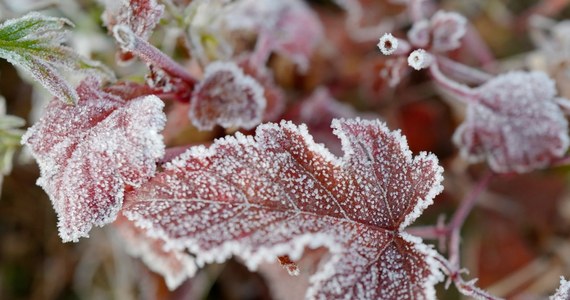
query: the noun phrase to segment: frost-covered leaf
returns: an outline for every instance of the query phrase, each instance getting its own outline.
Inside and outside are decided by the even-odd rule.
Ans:
[[[549,297],[550,300],[566,300],[570,299],[570,281],[565,280],[562,276],[560,279],[560,286],[557,290],[555,294]]]
[[[554,82],[544,73],[536,72],[511,72],[494,78],[480,87],[473,90],[473,100],[468,105],[466,118],[454,135],[454,141],[461,148],[461,152],[464,156],[473,161],[487,160],[491,168],[497,172],[526,172],[545,167],[566,153],[569,145],[568,123],[556,102],[556,91]]]
[[[61,45],[66,39],[65,27],[73,24],[67,19],[44,16],[38,13],[32,12],[22,17],[6,21],[0,25],[0,56],[13,64],[22,68],[54,95],[63,101],[72,104],[77,102],[78,96],[75,90],[64,77],[60,69],[75,70],[90,70],[109,78],[113,78],[112,72],[100,64],[81,57],[72,49]]]
[[[204,78],[194,90],[192,94],[189,116],[193,124],[198,128],[202,130],[210,130],[217,124],[226,128],[239,127],[250,129],[261,123],[264,111],[267,103],[264,95],[264,91],[260,84],[253,78],[244,74],[242,70],[234,63],[230,62],[215,62],[208,65],[205,71]]]
[[[158,4],[156,0],[106,0],[104,1],[106,8],[102,16],[104,24],[112,34],[114,25],[121,25],[126,26],[131,29],[132,32],[143,39],[147,40],[150,36],[153,30],[160,20],[164,12],[164,5]]]
[[[48,194],[58,215],[58,225],[61,238],[65,241],[76,241],[81,237],[86,237],[93,225],[102,226],[114,220],[121,207],[126,186],[139,186],[154,174],[156,161],[164,155],[164,145],[160,134],[165,122],[162,101],[153,95],[126,101],[114,95],[100,91],[99,84],[93,78],[83,82],[78,88],[79,101],[75,107],[53,100],[47,107],[44,117],[27,131],[22,140],[31,150],[40,167],[41,173],[38,183]]]
[[[175,250],[166,250],[164,241],[159,239],[149,237],[144,230],[137,227],[130,221],[124,217],[119,216],[113,224],[118,231],[127,252],[134,257],[138,257],[152,270],[162,275],[168,287],[172,289],[178,286],[185,280],[196,272],[196,266],[183,251]]]
[[[356,120],[333,120],[333,129],[343,144],[344,156],[339,158],[312,140],[305,127],[286,122],[258,126],[255,137],[247,137],[241,134],[216,141],[210,148],[195,146],[165,166],[165,170],[142,186],[126,196],[128,205],[124,207],[123,213],[152,237],[164,239],[168,248],[189,251],[198,267],[206,263],[223,261],[234,255],[243,259],[249,268],[254,269],[263,261],[274,262],[277,257],[287,255],[293,261],[297,261],[305,248],[327,247],[331,256],[311,279],[311,285],[306,296],[311,299],[434,299],[434,283],[442,279],[435,251],[416,238],[401,231],[414,221],[442,189],[442,170],[435,156],[423,153],[413,158],[404,138],[378,121]]]
[[[328,89],[324,87],[318,87],[311,95],[299,102],[287,112],[285,119],[290,120],[296,123],[301,123],[306,125],[310,131],[314,140],[319,143],[323,143],[328,149],[332,153],[336,155],[342,155],[342,151],[340,143],[337,136],[330,130],[330,125],[333,119],[344,118],[354,118],[360,116],[355,109],[349,105],[339,101],[333,97]],[[379,116],[375,115],[372,118],[373,120]]]
[[[279,120],[285,108],[286,103],[286,99],[284,91],[276,83],[274,79],[273,74],[265,65],[256,65],[252,63],[251,56],[247,55],[237,59],[237,63],[246,75],[250,76],[256,80],[262,87],[264,91],[264,96],[266,100],[266,106],[263,118],[264,122]]]

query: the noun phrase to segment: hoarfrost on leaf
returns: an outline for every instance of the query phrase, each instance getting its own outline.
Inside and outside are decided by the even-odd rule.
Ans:
[[[194,262],[182,251],[170,249],[170,250],[165,249],[163,240],[149,237],[144,230],[137,227],[131,221],[120,215],[113,224],[121,238],[126,250],[131,256],[140,258],[151,270],[160,274],[164,277],[167,286],[171,289],[173,289],[183,283],[189,277],[194,275],[197,268]]]
[[[44,117],[28,130],[22,140],[31,150],[40,167],[41,175],[37,182],[47,192],[58,215],[59,234],[63,241],[76,241],[81,237],[86,237],[93,225],[102,226],[113,221],[122,205],[125,186],[138,187],[155,173],[155,162],[164,155],[164,146],[160,132],[164,126],[163,102],[155,96],[146,96],[126,101],[114,95],[102,92],[97,81],[91,78],[81,83],[77,90],[79,101],[75,107],[54,100],[48,105]]]
[[[423,153],[413,157],[405,139],[398,131],[391,131],[382,123],[375,121],[337,119],[331,124],[343,147],[344,157],[336,157],[321,145],[315,143],[305,127],[283,121],[279,124],[264,124],[257,127],[255,137],[239,134],[216,141],[211,147],[193,147],[166,166],[164,171],[126,196],[128,204],[122,212],[152,237],[163,239],[167,248],[188,250],[199,267],[206,263],[223,261],[234,255],[244,260],[249,269],[254,269],[261,263],[287,255],[293,262],[300,258],[304,248],[328,247],[330,257],[311,279],[311,285],[305,297],[310,299],[435,299],[434,284],[442,280],[436,251],[401,230],[414,221],[442,189],[442,169],[434,155]]]
[[[194,90],[192,94],[189,116],[193,124],[198,128],[202,130],[211,130],[217,124],[225,128],[238,127],[250,129],[261,123],[267,103],[264,94],[264,89],[256,80],[246,74],[233,62],[215,62],[208,65],[205,71],[204,78]]]
[[[545,167],[565,154],[569,146],[568,125],[563,113],[557,104],[555,84],[546,74],[539,72],[511,72],[494,78],[474,90],[474,101],[469,102],[466,118],[454,134],[454,142],[460,147],[462,155],[472,161],[478,161],[486,159],[493,170],[500,173],[513,172],[522,173]]]

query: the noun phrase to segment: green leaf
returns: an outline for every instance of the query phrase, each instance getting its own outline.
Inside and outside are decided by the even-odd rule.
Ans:
[[[22,17],[5,21],[0,27],[0,57],[23,69],[55,96],[68,104],[76,104],[78,97],[76,91],[63,75],[63,71],[86,71],[105,78],[114,79],[112,71],[100,63],[82,57],[71,48],[63,45],[67,38],[67,28],[74,25],[68,20],[63,18],[51,17],[32,12]]]

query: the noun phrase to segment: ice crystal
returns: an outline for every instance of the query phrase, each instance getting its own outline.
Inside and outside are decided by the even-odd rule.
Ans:
[[[570,299],[570,281],[565,280],[562,276],[560,279],[560,286],[557,290],[555,294],[549,297],[550,300],[566,300]]]
[[[306,295],[310,299],[435,299],[434,284],[442,279],[435,250],[401,231],[416,219],[442,189],[442,170],[435,156],[423,153],[413,158],[404,137],[377,121],[336,119],[332,125],[343,146],[344,157],[336,157],[321,145],[314,142],[304,126],[297,126],[284,121],[279,124],[265,124],[258,126],[255,137],[239,134],[216,141],[211,147],[193,147],[166,166],[164,170],[150,181],[126,196],[129,205],[124,207],[124,214],[153,237],[163,239],[167,248],[189,251],[197,266],[225,260],[234,255],[242,259],[249,268],[254,269],[261,263],[286,255],[294,262],[300,258],[304,248],[328,247],[331,256],[314,275]]]
[[[428,52],[423,49],[417,49],[412,52],[408,57],[408,65],[416,70],[420,70],[429,67],[433,60],[432,56]]]
[[[101,92],[97,81],[90,79],[83,82],[78,88],[79,101],[75,107],[53,100],[47,107],[44,117],[27,131],[23,138],[23,143],[30,147],[34,156],[40,167],[41,175],[37,182],[48,194],[58,215],[58,225],[61,238],[65,241],[76,241],[81,237],[86,237],[93,225],[102,226],[113,221],[122,205],[125,186],[139,186],[155,173],[155,161],[162,157],[164,153],[162,138],[159,133],[165,122],[165,117],[162,112],[163,102],[155,96],[146,96],[126,101],[114,95]]]
[[[497,77],[489,81],[480,87],[473,90],[474,100],[469,103],[466,118],[454,135],[454,141],[461,149],[461,153],[472,161],[487,160],[491,168],[497,172],[528,172],[534,169],[546,167],[553,161],[561,157],[567,150],[569,145],[568,130],[568,123],[556,102],[556,91],[554,82],[545,74],[540,72],[511,72]]]
[[[230,62],[215,62],[208,65],[205,71],[204,78],[192,93],[191,104],[189,113],[192,123],[201,130],[211,130],[217,123],[225,128],[236,127],[240,127],[250,129],[261,123],[266,104],[263,87],[253,78],[244,74],[242,70],[234,63]]]
[[[124,217],[120,216],[113,224],[119,234],[127,252],[134,257],[138,257],[152,270],[162,275],[165,279],[167,285],[171,290],[180,285],[183,281],[196,272],[196,266],[183,251],[169,249],[165,249],[163,240],[149,237],[144,230],[137,227],[130,221]]]
[[[398,40],[390,33],[385,33],[380,39],[378,44],[377,45],[381,52],[385,55],[389,55],[395,52],[398,47]]]

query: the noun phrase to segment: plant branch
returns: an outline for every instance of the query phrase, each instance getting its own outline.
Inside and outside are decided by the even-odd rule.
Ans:
[[[127,26],[118,25],[113,28],[114,36],[123,50],[131,52],[144,61],[163,70],[172,76],[180,79],[192,86],[194,86],[198,81],[193,75],[168,56],[163,53],[157,48],[135,34]]]
[[[439,61],[437,60],[429,66],[429,71],[434,81],[439,87],[455,96],[460,102],[468,103],[474,100],[474,94],[473,90],[469,87],[463,84],[461,84],[448,78],[447,76],[443,74],[439,68]]]

